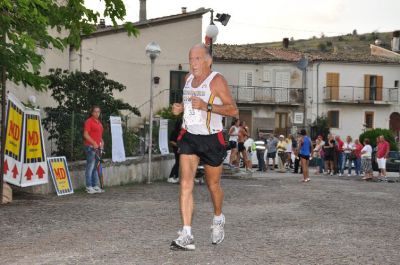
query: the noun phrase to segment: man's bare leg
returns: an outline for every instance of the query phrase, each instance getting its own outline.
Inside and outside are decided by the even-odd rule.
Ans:
[[[208,165],[205,165],[205,174],[207,182],[207,185],[212,199],[214,210],[214,214],[217,216],[221,215],[222,211],[222,206],[224,194],[222,189],[220,185],[220,181],[222,170],[222,165],[217,167],[213,167]]]
[[[212,232],[211,234],[212,244],[220,244],[224,239],[224,232],[225,218],[222,212],[222,207],[224,194],[220,185],[220,181],[222,170],[222,165],[217,167],[205,166],[205,173],[207,181],[208,188],[211,195],[212,200],[214,208],[214,216],[212,224]]]
[[[180,168],[181,172],[180,187],[180,206],[182,221],[184,226],[191,226],[192,220],[193,210],[194,208],[193,195],[194,179],[197,168],[199,162],[199,158],[195,155],[191,155],[181,154],[180,157]]]

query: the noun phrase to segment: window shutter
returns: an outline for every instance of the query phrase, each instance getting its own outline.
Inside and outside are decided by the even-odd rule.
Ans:
[[[382,91],[383,89],[383,76],[377,76],[377,91],[376,100],[378,101],[382,101],[383,99]]]
[[[364,75],[364,100],[369,100],[370,96],[370,75]]]
[[[339,73],[327,73],[326,80],[326,87],[327,87],[329,92],[329,96],[328,98],[332,100],[338,100],[339,98]]]

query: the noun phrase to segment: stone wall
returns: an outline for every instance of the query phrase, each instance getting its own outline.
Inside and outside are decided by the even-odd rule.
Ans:
[[[133,183],[142,183],[147,181],[147,167],[148,155],[135,157],[128,157],[125,162],[115,163],[108,159],[103,162],[103,171],[105,187],[115,186]],[[167,179],[174,162],[174,154],[170,154],[165,156],[157,155],[152,155],[152,181]],[[86,161],[78,161],[74,162],[68,163],[72,184],[75,190],[85,188],[85,169]],[[53,182],[50,176],[49,182],[47,184],[21,189],[24,191],[37,194],[46,194],[55,193]]]

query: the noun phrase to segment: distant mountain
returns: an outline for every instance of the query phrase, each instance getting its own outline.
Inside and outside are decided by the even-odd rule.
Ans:
[[[309,53],[320,52],[333,53],[337,52],[338,53],[354,52],[359,53],[369,53],[370,49],[370,44],[375,44],[375,40],[378,39],[383,43],[379,46],[390,49],[391,47],[392,32],[372,32],[374,33],[360,34],[349,34],[340,36],[326,37],[314,37],[310,39],[290,40],[288,49],[298,51]],[[255,46],[281,49],[283,46],[282,41],[278,42],[262,43],[252,44]]]

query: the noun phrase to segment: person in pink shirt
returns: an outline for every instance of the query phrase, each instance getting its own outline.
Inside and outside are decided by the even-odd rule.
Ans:
[[[361,175],[361,150],[362,150],[364,146],[360,143],[359,139],[355,139],[354,144],[354,151],[353,151],[355,155],[356,159],[355,160],[355,167],[356,175],[359,176]]]
[[[382,135],[380,136],[379,137],[379,142],[377,145],[377,152],[376,154],[378,167],[380,171],[379,177],[383,179],[380,180],[386,180],[386,160],[388,156],[390,150],[390,146],[388,142],[385,139],[383,135]]]

